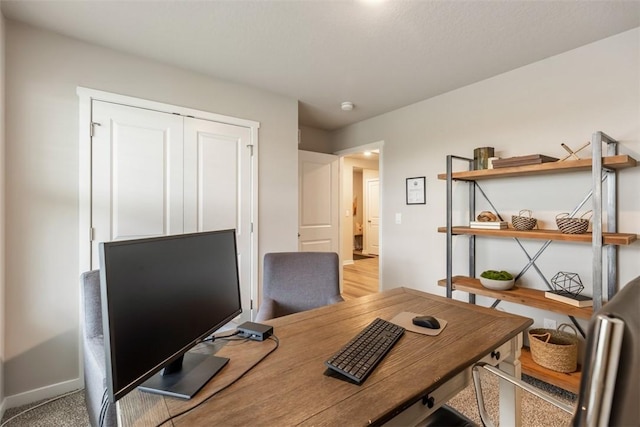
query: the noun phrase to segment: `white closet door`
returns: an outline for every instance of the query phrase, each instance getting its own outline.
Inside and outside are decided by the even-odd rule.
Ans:
[[[93,232],[92,249],[92,268],[99,268],[97,242],[167,235],[183,233],[183,118],[179,116],[104,102],[94,101],[92,115],[94,134],[92,141],[92,223]]]
[[[205,231],[236,228],[243,317],[249,320],[252,295],[251,278],[251,244],[252,158],[251,133],[249,128],[193,118],[185,118],[185,190],[184,194],[185,206],[184,212],[185,232]]]

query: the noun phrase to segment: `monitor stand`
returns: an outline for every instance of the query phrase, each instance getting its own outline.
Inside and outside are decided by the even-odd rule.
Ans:
[[[181,369],[175,370],[176,362],[170,365],[175,369],[165,369],[157,373],[138,387],[139,390],[146,392],[165,395],[185,399],[190,399],[220,370],[226,365],[229,359],[222,357],[199,353],[186,352],[182,357]]]

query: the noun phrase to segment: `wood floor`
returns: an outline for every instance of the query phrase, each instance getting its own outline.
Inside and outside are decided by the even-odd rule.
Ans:
[[[378,292],[379,288],[379,261],[378,257],[374,257],[354,261],[353,265],[345,265],[343,268],[343,291],[342,295],[345,300],[351,299]]]

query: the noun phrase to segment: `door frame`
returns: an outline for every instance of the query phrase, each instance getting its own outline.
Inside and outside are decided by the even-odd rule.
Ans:
[[[250,143],[253,147],[253,154],[251,158],[251,170],[252,174],[251,191],[251,208],[250,219],[251,223],[250,278],[251,300],[257,302],[258,258],[258,141],[258,130],[261,124],[255,121],[227,116],[209,112],[96,90],[78,86],[76,92],[79,98],[79,270],[78,275],[90,268],[91,262],[91,242],[92,238],[91,209],[92,196],[91,191],[91,179],[92,175],[91,166],[91,133],[92,101],[97,100],[166,113],[174,114],[249,128],[251,135]]]
[[[384,204],[384,193],[382,189],[384,178],[383,162],[384,140],[380,140],[374,142],[345,149],[334,152],[332,153],[342,158],[352,154],[359,153],[370,150],[379,150],[378,167],[379,174],[380,192],[379,198],[380,208],[379,240],[380,252],[378,257],[381,262],[383,258],[385,247],[383,240],[383,217],[384,213],[382,207]],[[344,212],[352,207],[343,205],[343,171],[341,166],[339,173],[340,191],[340,202],[339,213]],[[383,277],[383,273],[382,264],[380,261],[378,274],[379,279],[378,284],[378,289],[382,291]],[[344,224],[344,217],[340,214],[340,226],[342,231]],[[345,259],[342,247],[340,244],[340,251],[339,255],[341,260]]]
[[[364,212],[363,221],[363,253],[370,254],[369,249],[371,249],[370,240],[369,241],[371,234],[369,225],[371,216],[370,217],[369,205],[368,201],[370,196],[369,183],[374,181],[378,183],[378,242],[379,244],[380,232],[380,215],[381,211],[380,194],[380,181],[379,174],[374,178],[370,177],[368,178],[364,178],[364,169],[363,171],[363,183],[364,181],[363,189],[364,199],[363,214]],[[379,249],[377,254],[379,257]]]

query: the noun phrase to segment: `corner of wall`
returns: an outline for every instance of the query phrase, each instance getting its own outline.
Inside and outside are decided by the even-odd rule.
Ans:
[[[327,131],[307,126],[299,126],[299,134],[298,149],[301,150],[325,153],[330,154],[332,153],[331,148],[331,140]]]
[[[4,350],[5,300],[5,237],[5,178],[4,173],[5,169],[4,165],[5,161],[5,58],[5,18],[0,10],[0,166],[0,170],[4,171],[0,176],[0,420],[3,415],[5,407],[4,382],[4,364],[5,354]]]

